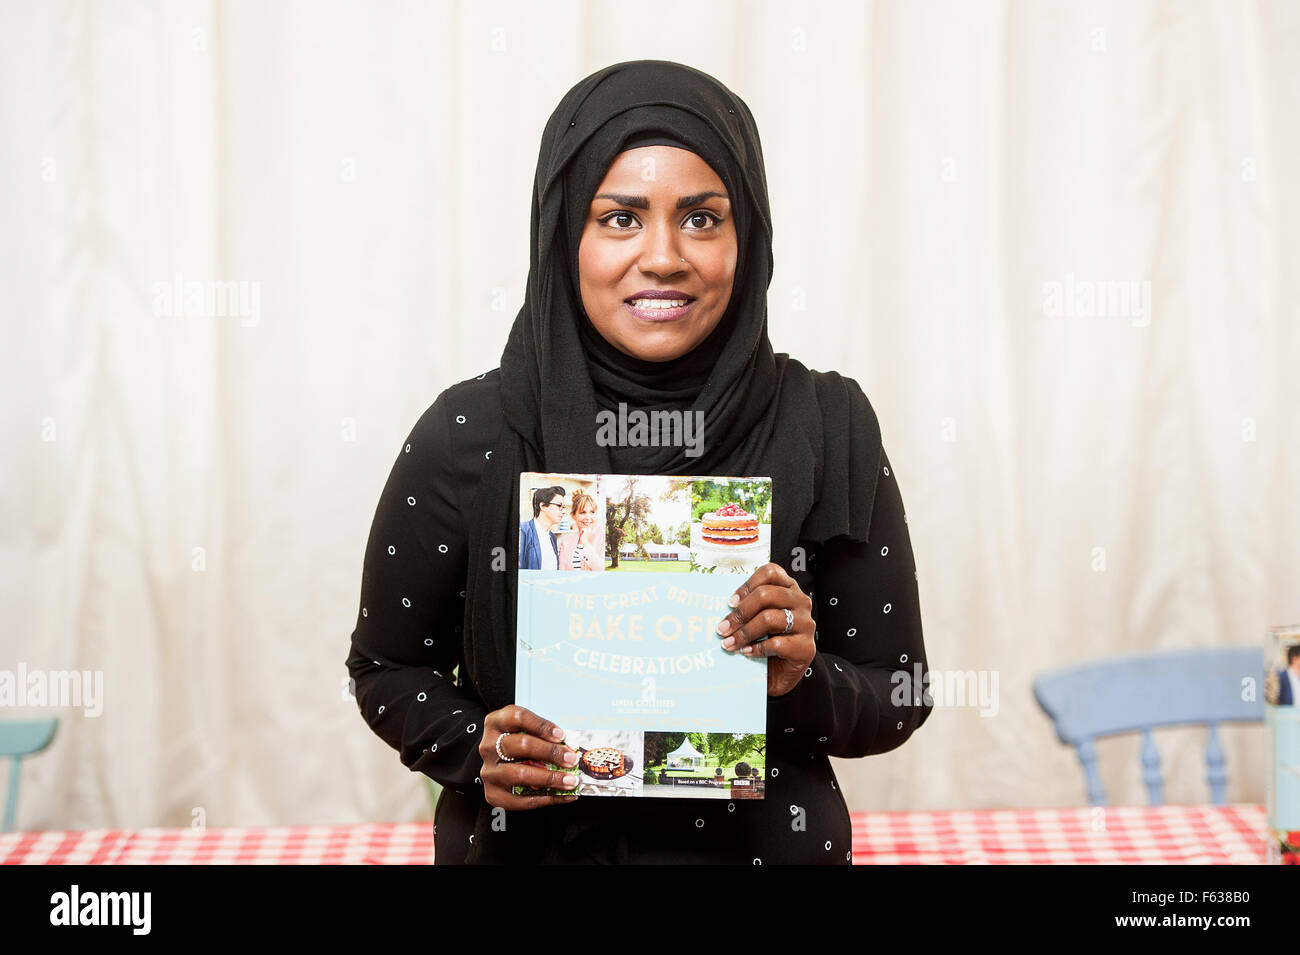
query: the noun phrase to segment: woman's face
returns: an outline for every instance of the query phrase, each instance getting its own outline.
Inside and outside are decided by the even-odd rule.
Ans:
[[[594,525],[595,521],[595,504],[593,500],[589,505],[584,505],[576,516],[576,520],[579,527],[585,529]]]
[[[738,246],[731,205],[720,177],[700,156],[688,150],[657,144],[625,151],[617,156],[596,191],[580,241],[578,253],[581,297],[585,311],[598,332],[621,352],[643,360],[660,362],[675,359],[693,350],[717,327],[730,301],[738,254]],[[640,296],[670,294],[651,303]]]

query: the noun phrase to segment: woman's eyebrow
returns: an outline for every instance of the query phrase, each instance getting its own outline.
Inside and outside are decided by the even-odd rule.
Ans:
[[[649,204],[647,198],[643,196],[631,195],[609,194],[597,194],[593,199],[608,199],[621,205],[648,210]],[[724,193],[713,191],[708,191],[697,194],[682,197],[677,201],[676,208],[680,209],[699,204],[710,197],[717,197],[729,201],[728,196]]]

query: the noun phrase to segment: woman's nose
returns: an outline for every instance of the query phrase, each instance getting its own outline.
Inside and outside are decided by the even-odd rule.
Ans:
[[[652,224],[645,229],[645,240],[640,265],[642,271],[656,274],[662,276],[679,272],[684,266],[684,260],[678,247],[679,234],[675,228],[665,225]]]

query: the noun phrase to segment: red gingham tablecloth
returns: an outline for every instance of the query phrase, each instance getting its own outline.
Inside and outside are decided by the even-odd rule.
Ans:
[[[1184,806],[859,813],[852,814],[854,864],[985,864],[992,863],[1249,864],[1263,862],[1265,815],[1260,805],[1204,806]],[[0,864],[428,864],[433,862],[432,822],[247,828],[50,831],[0,834]]]

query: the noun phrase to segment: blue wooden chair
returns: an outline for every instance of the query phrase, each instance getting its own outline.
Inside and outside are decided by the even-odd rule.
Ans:
[[[1094,739],[1141,731],[1143,776],[1152,806],[1162,804],[1162,777],[1159,754],[1150,734],[1157,727],[1204,723],[1209,728],[1206,751],[1207,776],[1214,804],[1224,805],[1227,778],[1224,755],[1217,733],[1218,724],[1226,722],[1263,722],[1265,662],[1262,648],[1215,648],[1151,653],[1117,657],[1041,674],[1033,681],[1034,698],[1050,718],[1061,742],[1075,747],[1085,775],[1088,797],[1092,805],[1107,805],[1097,768]],[[1252,680],[1253,694],[1247,694],[1244,680]]]
[[[46,748],[54,737],[58,723],[56,716],[32,719],[0,722],[0,757],[12,756],[12,764],[6,804],[1,831],[6,832],[12,831],[16,812],[19,785],[20,763],[23,756],[35,754]]]

